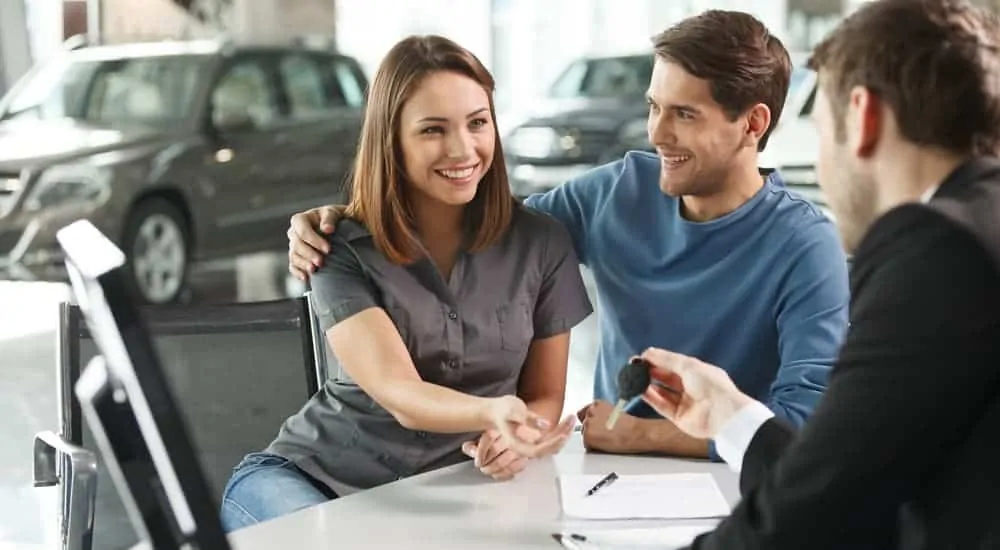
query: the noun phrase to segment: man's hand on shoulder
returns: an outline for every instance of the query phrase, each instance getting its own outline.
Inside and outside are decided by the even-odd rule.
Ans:
[[[332,234],[337,223],[345,215],[346,205],[326,205],[295,214],[291,218],[287,236],[289,240],[289,272],[301,281],[306,281],[322,264],[324,256],[329,253],[329,245],[327,239],[324,235]]]

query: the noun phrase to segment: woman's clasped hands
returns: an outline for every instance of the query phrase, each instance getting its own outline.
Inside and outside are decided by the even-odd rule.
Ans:
[[[559,451],[572,433],[576,421],[575,416],[569,415],[553,428],[550,422],[528,408],[522,400],[511,395],[488,399],[485,409],[485,414],[491,427],[484,432],[477,441],[466,442],[462,447],[463,452],[474,460],[474,465],[484,474],[501,481],[511,479],[523,470],[531,459],[552,455]]]

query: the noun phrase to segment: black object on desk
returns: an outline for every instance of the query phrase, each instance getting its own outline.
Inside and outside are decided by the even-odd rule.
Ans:
[[[591,496],[601,489],[612,484],[612,483],[618,479],[617,473],[612,472],[606,476],[599,481],[592,488],[587,491],[586,496]]]
[[[613,429],[624,408],[630,400],[642,394],[652,381],[649,371],[650,365],[644,360],[638,357],[633,359],[619,370],[617,377],[618,394],[619,398],[612,412],[608,418],[606,425],[607,430]]]
[[[586,548],[591,548],[591,545],[586,545],[586,537],[578,534],[560,533],[553,533],[552,536],[563,548],[570,550],[583,550]]]
[[[634,358],[619,371],[617,377],[618,391],[620,399],[630,400],[642,394],[651,383],[650,366],[644,359],[638,358]]]

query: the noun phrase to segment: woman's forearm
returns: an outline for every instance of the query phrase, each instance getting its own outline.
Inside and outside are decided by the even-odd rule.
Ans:
[[[518,395],[532,411],[542,416],[554,426],[558,424],[564,406],[569,350],[569,331],[546,338],[533,341],[529,349],[519,382]]]
[[[491,405],[497,401],[469,395],[434,384],[422,380],[397,329],[383,308],[371,307],[335,325],[328,332],[329,344],[349,376],[371,397],[405,427],[413,430],[443,433],[481,432],[491,426]]]
[[[492,426],[489,414],[490,399],[466,394],[438,385],[418,380],[391,381],[391,387],[381,392],[384,403],[380,403],[405,427],[412,430],[440,433],[456,433],[484,431]]]

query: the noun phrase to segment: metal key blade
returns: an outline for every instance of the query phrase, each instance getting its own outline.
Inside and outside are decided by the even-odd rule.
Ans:
[[[627,400],[623,399],[619,399],[611,414],[610,414],[606,423],[606,429],[610,430],[613,429],[623,411],[623,410],[627,403]]]

